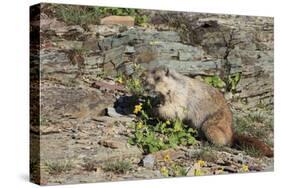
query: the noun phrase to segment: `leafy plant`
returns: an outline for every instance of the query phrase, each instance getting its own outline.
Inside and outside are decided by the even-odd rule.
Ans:
[[[124,174],[132,169],[132,165],[129,161],[125,161],[121,160],[119,161],[109,162],[104,165],[103,170],[109,172],[113,172],[119,174]]]
[[[136,78],[129,78],[131,79],[127,79],[125,83],[126,84],[126,88],[134,95],[140,96],[139,95],[143,94],[144,90],[144,88],[140,79]]]
[[[99,12],[99,8],[91,7],[77,6],[61,5],[57,5],[55,8],[56,16],[63,21],[68,24],[77,24],[81,25],[88,24],[97,24],[99,21],[100,14]]]
[[[149,21],[149,17],[148,16],[143,14],[142,10],[126,8],[96,7],[75,6],[65,5],[56,5],[55,8],[55,12],[57,17],[61,20],[68,24],[76,24],[80,25],[91,24],[98,24],[100,20],[101,17],[110,16],[108,15],[125,16],[131,16],[135,18],[135,21],[137,25],[141,25],[148,22]]]
[[[273,123],[271,118],[266,116],[266,115],[259,112],[254,112],[256,113],[252,113],[245,116],[241,116],[237,117],[234,118],[235,128],[236,132],[240,134],[250,133],[252,135],[259,138],[266,138],[266,135],[268,135],[268,131],[269,132],[273,130]],[[259,127],[256,126],[257,122],[259,125]]]
[[[133,76],[127,77],[126,76],[122,74],[118,74],[116,78],[116,81],[122,84],[124,84],[127,90],[134,95],[139,96],[141,96],[144,92],[144,88],[143,83],[140,78],[141,75],[143,71],[143,68],[138,64],[133,64],[133,72],[134,72]]]
[[[262,152],[258,149],[252,146],[245,145],[241,145],[243,146],[240,146],[240,149],[244,151],[249,155],[253,157],[260,158],[258,157],[262,157],[264,156]]]
[[[227,87],[229,87],[228,90],[231,91],[236,91],[237,86],[241,78],[241,73],[236,73],[234,74],[229,76],[228,81],[229,86]]]
[[[176,177],[185,176],[187,175],[187,171],[186,168],[178,164],[174,163],[172,165],[167,167],[165,166],[161,167],[160,169],[160,173],[165,177]]]
[[[150,19],[149,16],[145,15],[139,15],[135,16],[135,21],[137,25],[143,26],[147,23],[148,23]]]
[[[194,176],[200,176],[204,175],[204,171],[201,169],[195,169],[194,172]]]
[[[105,16],[111,15],[122,16],[135,16],[133,15],[137,14],[138,10],[134,9],[124,8],[114,8],[104,7],[100,7],[99,10],[100,15]]]
[[[228,80],[226,82],[218,76],[217,75],[213,76],[208,76],[204,78],[204,81],[208,84],[212,86],[220,89],[224,88],[227,90],[225,91],[230,91],[235,92],[238,84],[241,78],[241,73],[236,73],[232,75],[230,75],[228,76]]]
[[[73,164],[71,160],[65,160],[63,161],[58,161],[46,162],[45,164],[47,168],[47,171],[50,173],[48,174],[54,175],[58,175],[64,172],[70,171],[73,167]]]
[[[130,144],[139,146],[146,153],[152,153],[157,151],[166,149],[171,148],[175,148],[179,145],[192,145],[197,143],[196,137],[197,135],[197,131],[191,128],[184,127],[181,121],[177,119],[173,120],[168,120],[164,122],[159,120],[156,120],[151,117],[143,110],[147,108],[142,108],[137,111],[139,117],[136,123],[135,121],[133,135],[128,141]],[[149,104],[145,104],[142,106],[149,106]]]
[[[187,170],[186,168],[182,166],[177,164],[173,164],[171,167],[171,175],[175,177],[186,176],[187,174]]]
[[[217,88],[221,88],[225,87],[225,83],[224,82],[219,76],[215,75],[216,76],[208,76],[204,78],[204,81],[208,84],[212,86]]]

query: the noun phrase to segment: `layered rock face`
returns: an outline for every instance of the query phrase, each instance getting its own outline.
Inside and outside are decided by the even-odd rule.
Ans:
[[[69,49],[78,48],[88,49],[85,55],[85,73],[92,74],[97,72],[97,67],[104,67],[111,74],[116,74],[116,70],[124,71],[128,74],[133,74],[131,67],[133,63],[141,64],[145,67],[155,67],[163,65],[174,69],[184,74],[194,76],[205,76],[220,75],[225,65],[225,57],[230,65],[230,74],[241,73],[241,78],[236,89],[236,94],[248,108],[254,108],[257,104],[272,107],[273,103],[273,77],[274,35],[273,18],[224,15],[185,13],[179,19],[186,20],[185,27],[177,28],[161,29],[161,25],[170,25],[164,22],[149,28],[137,27],[128,27],[133,25],[133,20],[126,17],[121,19],[125,19],[126,23],[120,22],[120,19],[110,17],[102,19],[105,25],[89,25],[86,31],[79,25],[69,26],[55,19],[53,20],[45,19],[41,20],[41,33],[44,38],[42,41],[40,54],[43,72],[46,73],[54,73],[58,72],[63,73],[66,69],[68,75],[77,71],[75,67],[68,63],[67,52]]]

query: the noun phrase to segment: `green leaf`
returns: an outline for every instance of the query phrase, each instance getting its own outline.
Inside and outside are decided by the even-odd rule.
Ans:
[[[197,142],[195,138],[191,136],[192,137],[189,137],[187,141],[189,143],[187,144],[193,145]]]
[[[134,145],[135,143],[133,139],[134,138],[129,138],[128,141],[129,144]]]
[[[147,114],[142,110],[141,113],[142,118],[146,120],[150,119],[149,118]]]
[[[205,77],[204,80],[207,84],[211,85],[217,88],[223,88],[225,85],[224,81],[220,79],[220,77],[216,75],[215,76]]]
[[[150,145],[148,146],[149,150],[149,153],[157,152],[158,150],[158,148],[153,146],[154,145]]]

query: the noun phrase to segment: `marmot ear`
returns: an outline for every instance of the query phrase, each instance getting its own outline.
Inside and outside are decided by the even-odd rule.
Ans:
[[[170,72],[169,68],[166,67],[165,70],[166,73],[164,74],[167,76],[171,75],[170,74]]]

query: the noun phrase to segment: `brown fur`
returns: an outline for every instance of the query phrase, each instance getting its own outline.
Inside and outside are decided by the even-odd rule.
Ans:
[[[162,100],[160,106],[155,109],[155,111],[158,117],[164,119],[172,119],[177,118],[201,131],[208,141],[216,145],[226,145],[231,146],[234,144],[240,144],[251,145],[260,150],[266,156],[273,157],[273,153],[269,146],[254,138],[234,134],[232,118],[232,114],[222,94],[217,89],[206,84],[198,80],[183,76],[174,71],[161,68],[150,71],[148,74],[146,79],[148,87],[161,96]]]

